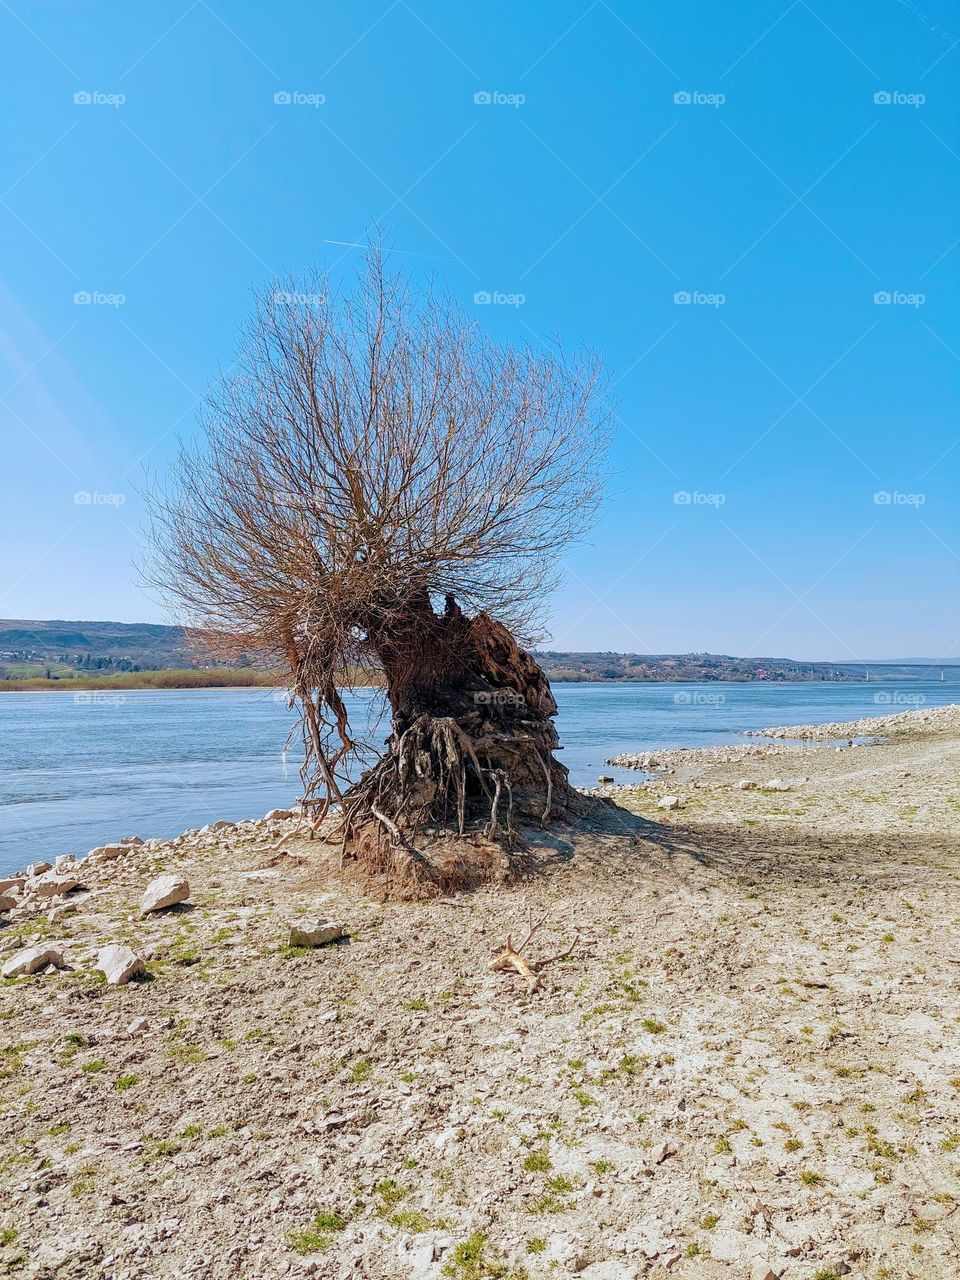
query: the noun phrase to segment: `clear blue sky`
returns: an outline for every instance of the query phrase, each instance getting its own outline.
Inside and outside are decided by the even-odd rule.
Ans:
[[[621,415],[610,497],[590,544],[573,552],[552,621],[554,647],[840,657],[960,654],[958,227],[960,15],[942,0],[653,1],[559,0],[461,5],[440,0],[270,3],[260,0],[4,1],[0,7],[4,103],[0,381],[0,616],[164,620],[137,584],[134,566],[143,514],[136,493],[144,460],[161,471],[220,363],[227,363],[253,286],[321,259],[348,273],[370,225],[381,220],[410,267],[439,273],[471,309],[477,292],[524,297],[477,307],[483,323],[505,338],[589,343],[607,356]]]

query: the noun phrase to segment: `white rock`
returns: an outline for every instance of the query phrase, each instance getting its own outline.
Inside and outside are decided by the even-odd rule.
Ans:
[[[779,778],[773,778],[762,783],[760,788],[764,791],[781,792],[791,791],[792,785]]]
[[[47,913],[47,919],[49,923],[53,923],[67,915],[74,914],[78,911],[76,903],[63,903],[63,904],[55,906]]]
[[[582,1271],[584,1262],[580,1249],[570,1240],[562,1236],[554,1234],[548,1237],[546,1249],[544,1253],[544,1260],[576,1272]]]
[[[637,1280],[638,1272],[637,1268],[627,1263],[610,1259],[594,1263],[588,1266],[580,1273],[583,1280]]]
[[[751,790],[756,789],[756,782],[751,780],[740,780],[737,784],[737,788],[742,791]]]
[[[754,1260],[751,1270],[751,1280],[779,1280],[783,1272],[781,1268],[772,1266],[768,1261],[759,1258]]]
[[[149,1020],[145,1017],[141,1017],[134,1018],[127,1028],[127,1035],[132,1036],[142,1035],[149,1027]]]
[[[187,900],[190,895],[190,888],[186,878],[173,874],[165,874],[150,882],[141,899],[140,912],[146,914],[162,910]]]
[[[109,985],[125,984],[135,975],[144,971],[145,966],[142,958],[129,947],[115,944],[102,948],[98,956],[97,969],[104,974]]]
[[[33,877],[42,875],[52,869],[52,864],[43,860],[30,864],[26,869],[26,873],[28,877]]]
[[[125,843],[115,843],[98,847],[90,851],[87,856],[94,861],[108,861],[113,860],[129,852],[130,846]]]
[[[289,946],[320,946],[346,935],[343,923],[324,918],[310,917],[300,917],[287,921],[289,929]]]
[[[51,965],[57,968],[65,967],[62,953],[57,949],[48,945],[37,945],[17,952],[4,964],[1,972],[4,978],[16,977],[33,974]]]
[[[657,807],[662,809],[671,810],[677,810],[680,806],[680,802],[679,797],[672,795],[668,795],[661,798],[658,802]]]
[[[81,884],[79,879],[74,876],[58,876],[54,871],[44,875],[37,880],[33,887],[34,892],[39,896],[49,898],[66,895]]]

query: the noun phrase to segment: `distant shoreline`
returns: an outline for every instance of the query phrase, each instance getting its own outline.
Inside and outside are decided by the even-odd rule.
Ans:
[[[287,674],[279,671],[164,669],[137,673],[128,672],[105,676],[81,676],[52,679],[40,677],[0,680],[0,693],[42,692],[159,691],[261,688],[286,688],[289,682]],[[717,678],[711,679],[688,677],[664,678],[575,678],[567,676],[549,677],[551,685],[586,684],[599,686],[666,685],[761,685],[767,687],[793,687],[805,685],[844,685],[866,683],[859,679],[848,678],[831,680],[814,678],[798,679]],[[906,684],[923,682],[923,677],[892,676],[870,679],[877,685],[888,683]],[[379,687],[379,681],[368,679],[354,683],[353,688]]]

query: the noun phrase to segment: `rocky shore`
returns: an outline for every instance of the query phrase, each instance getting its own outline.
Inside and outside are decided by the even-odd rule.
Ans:
[[[589,823],[525,835],[534,867],[523,883],[437,902],[379,903],[339,870],[338,848],[311,841],[285,811],[245,824],[216,823],[168,842],[130,838],[8,878],[0,911],[0,966],[33,947],[55,954],[32,973],[8,973],[0,990],[0,1273],[28,1280],[168,1280],[172,1277],[349,1280],[536,1280],[576,1274],[588,1280],[835,1280],[952,1280],[960,1271],[960,1018],[957,892],[960,879],[960,710],[943,708],[875,727],[831,726],[830,738],[885,733],[885,741],[847,749],[749,744],[696,760],[658,752],[649,782],[615,790]],[[561,954],[532,993],[516,974],[489,971],[491,956],[542,918],[527,951],[533,961]],[[133,971],[105,967],[112,947],[134,956]]]

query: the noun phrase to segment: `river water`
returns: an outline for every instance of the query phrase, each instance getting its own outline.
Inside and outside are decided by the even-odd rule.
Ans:
[[[263,689],[0,694],[0,875],[61,853],[82,854],[98,844],[133,834],[166,838],[216,819],[241,820],[293,802],[299,793],[297,742],[284,749],[293,720],[282,695]],[[595,785],[600,773],[635,782],[638,774],[605,766],[607,756],[667,746],[712,746],[740,740],[741,731],[775,725],[840,721],[960,700],[960,685],[935,681],[871,683],[727,684],[575,683],[555,685],[563,760],[575,785]],[[352,722],[362,724],[369,718],[370,696],[362,692],[348,700]]]

